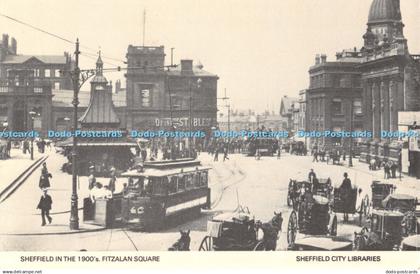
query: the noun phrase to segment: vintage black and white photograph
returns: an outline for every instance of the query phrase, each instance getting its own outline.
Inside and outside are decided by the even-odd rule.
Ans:
[[[31,0],[23,1],[1,0],[0,8],[0,251],[378,251],[420,251],[420,2],[416,0],[193,0],[109,0],[75,1]]]

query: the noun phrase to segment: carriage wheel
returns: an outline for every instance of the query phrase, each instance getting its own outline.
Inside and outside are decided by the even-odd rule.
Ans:
[[[298,230],[298,225],[297,216],[295,211],[292,211],[291,215],[290,215],[288,224],[287,233],[287,239],[289,246],[293,246],[295,241]]]
[[[334,215],[330,230],[330,235],[333,236],[337,236],[337,217],[338,216]]]
[[[210,236],[206,236],[202,241],[199,248],[199,251],[213,251],[212,241],[212,237]]]
[[[254,248],[253,251],[263,251],[265,250],[265,246],[263,241],[259,241]]]

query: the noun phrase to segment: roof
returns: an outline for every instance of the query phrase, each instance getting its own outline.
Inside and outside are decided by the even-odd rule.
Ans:
[[[219,222],[225,222],[240,223],[244,223],[254,219],[250,214],[243,213],[239,212],[226,212],[228,213],[223,213],[216,216],[212,219],[212,221]]]
[[[404,217],[404,214],[398,211],[386,210],[372,210],[372,213],[378,215],[382,216],[395,217]]]
[[[416,247],[420,249],[420,235],[413,235],[406,238],[402,241],[402,244],[405,245],[413,247]]]
[[[112,100],[112,95],[111,91],[105,87],[104,89],[97,89],[102,86],[98,86],[98,87],[91,91],[90,101],[87,109],[79,120],[83,124],[91,124],[104,124],[102,125],[111,124],[119,124],[120,120],[117,114],[116,114]]]
[[[5,59],[2,63],[5,64],[19,64],[24,63],[29,60],[33,58],[35,58],[41,62],[47,64],[66,64],[67,60],[66,56],[62,55],[7,55]]]
[[[72,103],[73,97],[73,90],[58,90],[52,89],[53,97],[53,107],[73,107]],[[126,107],[126,90],[121,90],[117,93],[112,93],[112,100],[115,107]],[[79,91],[79,107],[83,108],[89,106],[90,96],[90,91]]]
[[[202,66],[193,66],[193,70],[192,74],[188,74],[190,75],[202,77],[219,77],[215,74],[213,74],[202,69]],[[170,76],[183,76],[187,74],[181,73],[181,66],[179,65],[173,68],[169,68],[169,71],[166,73]]]
[[[131,139],[127,138],[108,138],[104,139],[96,138],[92,139],[84,138],[78,138],[78,142],[77,146],[84,147],[103,146],[110,147],[108,146],[130,147],[137,147],[137,145],[135,141]],[[63,141],[59,142],[58,142],[56,146],[61,147],[72,147],[73,145],[73,137],[70,137]]]
[[[168,169],[146,168],[145,168],[143,172],[139,172],[138,170],[132,170],[122,173],[121,176],[126,177],[161,177],[187,173],[190,173],[198,171],[203,171],[211,169],[210,167],[202,166],[197,166],[193,167],[175,168]]]
[[[369,23],[374,23],[388,21],[401,21],[402,17],[401,18],[400,5],[400,0],[374,0],[371,5],[369,13],[368,22]]]
[[[352,246],[352,241],[334,237],[320,236],[308,236],[310,237],[300,238],[302,239],[297,239],[294,244],[298,246],[304,246],[320,250],[325,250],[329,251],[340,250],[353,247]]]
[[[281,105],[280,110],[281,115],[284,115],[292,112],[295,104],[298,103],[298,98],[291,97],[285,96],[284,95],[281,101]]]

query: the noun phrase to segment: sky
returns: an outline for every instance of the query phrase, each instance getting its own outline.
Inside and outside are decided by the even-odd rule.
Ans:
[[[123,66],[128,45],[143,45],[143,13],[146,9],[145,46],[165,46],[167,64],[170,64],[170,48],[175,48],[174,55],[175,64],[181,59],[186,58],[201,62],[206,70],[219,76],[218,93],[222,98],[225,89],[233,107],[239,109],[251,108],[260,111],[267,109],[278,112],[281,99],[284,95],[297,97],[299,91],[308,87],[308,69],[314,62],[315,54],[324,53],[328,55],[328,60],[335,60],[335,53],[344,49],[362,46],[362,36],[365,32],[368,14],[372,0],[170,0],[0,0],[0,13],[10,16],[31,24],[72,41],[79,37],[82,47],[82,53],[90,54],[80,58],[81,68],[94,68],[96,59],[91,57],[100,49],[105,57],[105,67]],[[39,32],[0,16],[0,33],[7,33],[18,40],[18,54],[61,54],[65,51],[74,53],[74,45]],[[401,6],[403,21],[406,26],[404,30],[412,54],[420,53],[420,0],[401,0]],[[110,80],[124,79],[124,72],[110,72],[105,76]]]

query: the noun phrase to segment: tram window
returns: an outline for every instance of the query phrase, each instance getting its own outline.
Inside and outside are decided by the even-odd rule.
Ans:
[[[185,176],[182,176],[182,177],[178,179],[178,192],[186,190],[185,189]]]
[[[198,172],[194,174],[193,177],[193,181],[194,187],[200,187],[200,174],[202,174]]]
[[[208,176],[207,172],[203,172],[202,174],[201,172],[200,180],[201,178],[200,182],[201,186],[207,186],[208,182]]]
[[[167,178],[154,178],[153,183],[153,194],[156,195],[166,195],[166,184],[164,180],[166,179],[167,182]]]
[[[185,176],[186,188],[186,189],[190,189],[194,187],[192,174],[189,174]]]
[[[177,191],[177,185],[178,177],[176,176],[174,176],[170,178],[168,188],[168,192],[171,193],[176,193]]]

